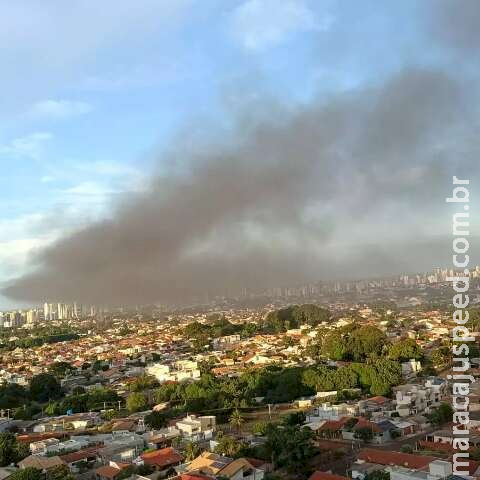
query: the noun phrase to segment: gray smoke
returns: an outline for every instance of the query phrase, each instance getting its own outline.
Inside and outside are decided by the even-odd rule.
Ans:
[[[449,240],[440,243],[429,228],[439,217],[449,223],[444,198],[450,191],[451,174],[475,175],[474,142],[468,108],[471,92],[440,71],[407,68],[381,84],[350,91],[294,109],[255,104],[248,112],[235,112],[228,140],[214,142],[173,155],[182,159],[182,167],[154,177],[148,190],[117,205],[110,219],[89,226],[38,252],[32,260],[36,270],[10,283],[2,292],[13,299],[33,301],[55,300],[121,304],[166,301],[177,302],[203,298],[207,294],[234,294],[244,287],[254,289],[328,278],[335,273],[379,274],[430,267],[443,259]],[[462,150],[461,169],[456,154]]]

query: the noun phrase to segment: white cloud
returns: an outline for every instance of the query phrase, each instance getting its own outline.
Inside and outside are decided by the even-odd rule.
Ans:
[[[103,197],[120,192],[113,188],[93,181],[85,181],[65,190],[61,191],[64,193],[70,195],[94,196]]]
[[[82,101],[58,100],[47,99],[35,103],[28,113],[28,116],[34,118],[59,120],[82,115],[89,113],[93,108],[90,104]]]
[[[14,276],[25,271],[28,265],[28,260],[29,256],[32,252],[49,244],[59,236],[62,230],[53,228],[56,224],[50,224],[50,228],[46,229],[41,227],[46,217],[41,213],[33,213],[11,219],[0,218],[0,230],[4,239],[0,243],[0,277],[6,278]]]
[[[261,51],[277,45],[286,40],[288,36],[298,32],[316,30],[325,30],[330,27],[332,20],[331,15],[325,15],[322,19],[318,19],[303,0],[248,0],[234,10],[232,17],[232,30],[234,35],[246,49]]]
[[[23,157],[38,160],[44,149],[45,143],[52,139],[53,135],[48,132],[36,132],[31,134],[13,139],[10,143],[2,145],[0,143],[0,156],[11,157]]]

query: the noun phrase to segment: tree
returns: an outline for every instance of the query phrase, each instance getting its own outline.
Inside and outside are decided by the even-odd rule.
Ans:
[[[42,373],[35,376],[31,379],[30,386],[30,394],[33,399],[40,402],[45,402],[51,399],[59,399],[62,395],[62,391],[61,386],[57,379],[54,375],[47,373]]]
[[[308,462],[317,452],[313,442],[313,433],[310,429],[297,426],[291,426],[280,428],[276,426],[271,426],[267,434],[267,439],[264,445],[267,454],[271,460],[274,469],[280,468],[284,468],[291,473],[299,473],[304,472]]]
[[[132,413],[136,412],[145,411],[148,407],[147,400],[144,394],[140,392],[131,392],[127,398],[127,409]]]
[[[135,380],[130,386],[130,392],[140,392],[145,390],[154,388],[159,386],[159,384],[155,377],[147,375],[142,375]]]
[[[9,479],[10,480],[41,480],[44,478],[42,473],[41,470],[31,467],[26,467],[28,468],[18,470],[8,477]]]
[[[367,325],[354,330],[349,336],[349,355],[356,361],[363,361],[368,356],[374,354],[378,355],[382,352],[383,348],[386,343],[386,337],[384,333],[376,327]]]
[[[366,443],[370,442],[373,439],[374,435],[372,428],[368,427],[359,427],[354,429],[355,433],[354,434],[355,438],[360,439]]]
[[[163,428],[167,425],[167,415],[164,413],[156,411],[153,411],[145,417],[145,424],[152,429],[158,429],[156,430]]]
[[[199,456],[202,451],[201,447],[197,443],[189,441],[185,446],[184,451],[184,453],[186,461],[191,461],[197,457],[198,456]]]
[[[75,480],[75,478],[71,473],[69,469],[66,465],[59,465],[48,470],[48,480]]]
[[[229,421],[232,426],[236,428],[239,433],[244,422],[244,418],[243,417],[238,409],[235,409],[230,417]]]
[[[11,383],[5,383],[0,385],[0,409],[12,409],[21,406],[29,400],[29,396],[27,390],[23,386]]]
[[[453,408],[449,404],[445,403],[441,403],[440,406],[433,410],[427,417],[429,421],[432,425],[439,426],[443,424],[451,421],[453,416]]]
[[[71,363],[61,361],[63,362],[56,362],[49,366],[49,372],[56,377],[60,379],[65,377],[65,375],[76,369],[70,364]]]
[[[305,424],[306,416],[304,412],[295,412],[287,415],[282,419],[282,424],[288,426],[301,425]]]
[[[263,436],[267,433],[269,426],[269,422],[263,421],[259,421],[254,424],[252,428],[252,432],[254,435]]]
[[[218,443],[215,449],[215,453],[226,456],[231,457],[236,457],[241,450],[245,448],[245,444],[237,440],[233,437],[225,435],[223,435],[218,439]]]
[[[450,364],[452,360],[452,349],[448,346],[444,345],[439,347],[432,351],[431,357],[431,361],[434,366],[439,367],[445,366]]]
[[[417,360],[422,358],[422,351],[421,349],[414,339],[407,339],[395,343],[389,347],[388,356],[393,360],[402,361],[400,362],[407,361],[413,359]]]
[[[155,391],[154,396],[155,402],[160,403],[167,402],[174,398],[175,394],[177,390],[177,384],[172,382],[165,382],[160,385]]]
[[[15,436],[11,433],[0,433],[0,467],[8,466],[12,463],[16,463],[24,458],[29,455],[29,451],[28,446],[21,444],[17,442]]]

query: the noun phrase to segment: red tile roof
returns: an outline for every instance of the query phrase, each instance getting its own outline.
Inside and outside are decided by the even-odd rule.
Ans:
[[[95,472],[99,477],[104,478],[110,479],[114,479],[124,470],[111,466],[103,466],[96,469]]]
[[[358,454],[358,459],[371,463],[383,465],[390,465],[401,466],[421,470],[427,469],[429,464],[438,458],[431,456],[418,455],[372,449],[364,449]]]
[[[91,447],[74,452],[59,456],[66,463],[72,463],[84,459],[95,457],[98,451],[98,447]]]
[[[146,465],[156,466],[162,468],[179,463],[183,460],[183,457],[175,451],[172,447],[168,447],[150,452],[144,453],[141,456],[141,457]]]

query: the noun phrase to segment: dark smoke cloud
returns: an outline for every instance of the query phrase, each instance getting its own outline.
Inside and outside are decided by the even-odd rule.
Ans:
[[[2,292],[13,299],[33,301],[56,300],[124,304],[162,301],[183,302],[209,294],[232,294],[244,287],[253,289],[326,278],[335,272],[351,272],[361,267],[365,274],[391,273],[391,269],[409,269],[433,258],[438,251],[433,244],[428,244],[429,232],[422,231],[422,249],[413,250],[409,258],[405,253],[409,244],[414,248],[419,239],[405,229],[425,224],[425,219],[443,212],[445,194],[449,192],[451,168],[447,160],[460,143],[470,154],[471,146],[464,134],[469,128],[466,91],[444,73],[412,68],[400,72],[382,84],[346,92],[295,110],[257,106],[262,115],[238,113],[230,136],[234,141],[219,142],[190,155],[175,173],[156,175],[147,191],[130,198],[116,208],[111,219],[91,225],[36,254],[32,261],[37,267],[34,272],[14,281]],[[475,162],[467,154],[464,171],[472,174]]]
[[[448,46],[462,53],[473,54],[478,54],[480,47],[480,3],[476,0],[433,0],[428,6],[432,32],[436,39]],[[476,63],[477,59],[473,57],[471,61]]]

